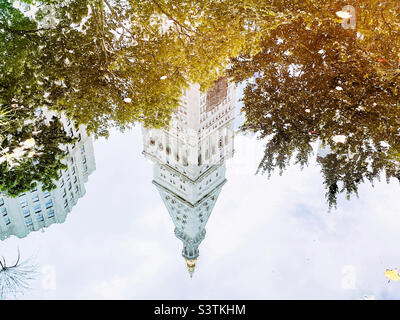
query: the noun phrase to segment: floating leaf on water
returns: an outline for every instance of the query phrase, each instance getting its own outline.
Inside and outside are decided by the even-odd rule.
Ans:
[[[400,275],[398,273],[397,269],[392,269],[394,270],[388,269],[387,268],[384,275],[389,279],[390,282],[390,280],[395,281],[399,281],[400,279]]]

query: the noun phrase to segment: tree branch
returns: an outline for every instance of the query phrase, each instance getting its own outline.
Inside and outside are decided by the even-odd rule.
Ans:
[[[16,262],[14,266],[12,267],[16,267],[18,264],[20,260],[20,251],[18,247],[18,257]]]
[[[57,28],[41,28],[32,30],[28,30],[14,29],[10,28],[6,25],[5,24],[0,22],[0,27],[3,28],[8,31],[14,33],[21,35],[23,35],[35,33],[42,31],[46,31],[60,29],[58,28],[62,29],[65,28],[70,27],[69,25],[57,26]]]
[[[192,30],[191,30],[187,27],[181,23],[177,20],[175,18],[162,8],[160,4],[155,0],[151,0],[163,14],[165,14],[169,19],[173,21],[179,26],[183,29],[187,30],[189,32],[196,32]]]

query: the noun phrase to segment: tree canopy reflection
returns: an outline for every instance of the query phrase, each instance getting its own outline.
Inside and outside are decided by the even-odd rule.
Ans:
[[[400,147],[399,133],[400,115],[399,93],[400,89],[400,5],[398,1],[386,1],[379,5],[377,1],[359,3],[356,29],[345,29],[335,17],[335,12],[341,7],[319,4],[319,10],[293,11],[294,19],[262,35],[261,51],[253,56],[242,55],[232,60],[233,64],[230,73],[237,82],[254,77],[245,87],[243,100],[246,119],[243,130],[260,133],[261,138],[269,137],[258,171],[270,173],[278,167],[281,174],[293,157],[300,166],[307,165],[312,154],[312,143],[319,140],[325,153],[325,157],[319,157],[326,190],[326,196],[330,207],[336,204],[337,194],[344,191],[349,195],[357,192],[358,185],[365,180],[372,182],[385,173],[386,179],[395,178],[400,179],[399,155]],[[315,10],[320,2],[314,0]]]
[[[65,114],[76,126],[85,125],[88,132],[96,136],[107,136],[110,127],[116,127],[122,130],[141,121],[147,127],[160,127],[168,125],[172,112],[178,107],[183,90],[193,83],[199,83],[205,89],[224,73],[230,56],[236,56],[241,51],[251,52],[251,48],[256,42],[258,30],[252,27],[255,20],[267,23],[274,18],[268,7],[253,0],[242,2],[227,0],[217,2],[209,0],[196,1],[188,0],[172,1],[164,0],[124,1],[101,0],[0,0],[0,124],[1,158],[0,190],[14,197],[41,182],[46,189],[53,187],[52,181],[63,166],[62,161],[65,154],[60,146],[72,142],[67,133],[62,133],[62,125],[55,119],[51,126],[44,124],[45,120],[35,115],[38,110],[46,109]],[[33,133],[39,131],[46,139],[35,145],[42,157],[17,147],[28,139],[35,139]],[[30,123],[29,127],[22,126],[23,135],[17,127],[26,122]]]
[[[159,127],[168,123],[172,110],[177,109],[183,89],[192,83],[199,83],[206,87],[212,84],[225,70],[228,57],[235,56],[251,42],[251,35],[256,33],[249,28],[252,16],[268,20],[268,14],[234,1],[213,2],[209,0],[197,1],[187,0],[175,1],[147,0],[141,1],[81,0],[59,1],[40,0],[23,2],[34,3],[38,13],[29,18],[13,5],[16,1],[0,0],[1,17],[0,22],[0,57],[0,104],[8,106],[13,98],[26,107],[45,106],[55,110],[63,111],[72,119],[81,124],[85,124],[89,131],[97,135],[106,135],[110,125],[124,129],[137,121],[143,122],[146,126]]]
[[[244,90],[244,113],[247,119],[242,130],[259,132],[262,137],[269,137],[259,170],[270,174],[276,166],[283,172],[292,157],[302,166],[307,164],[312,154],[312,143],[319,140],[326,156],[319,157],[330,206],[335,205],[337,194],[344,191],[349,195],[357,192],[358,185],[365,180],[374,181],[384,172],[387,179],[399,177],[399,145],[398,137],[399,117],[400,3],[396,0],[347,1],[355,10],[355,28],[344,29],[337,14],[345,4],[337,0],[326,1],[226,0],[173,0],[67,0],[0,0],[0,135],[2,151],[19,146],[32,137],[39,123],[26,129],[32,136],[11,129],[10,123],[38,122],[35,111],[45,108],[64,114],[78,126],[83,125],[95,136],[107,136],[110,127],[125,129],[140,121],[147,127],[162,127],[168,125],[172,112],[178,107],[183,90],[193,83],[200,83],[205,90],[218,78],[227,74],[237,83],[254,77]],[[40,152],[52,154],[50,158],[35,158],[35,163],[43,163],[47,177],[40,180],[37,169],[29,178],[17,178],[25,169],[15,174],[5,170],[17,171],[4,161],[0,164],[2,172],[1,190],[16,194],[38,181],[51,186],[50,181],[62,164],[62,150],[56,146],[71,142],[55,119],[52,129],[43,127],[41,132],[53,132],[54,143],[44,142]],[[12,181],[20,181],[19,186],[13,186]]]

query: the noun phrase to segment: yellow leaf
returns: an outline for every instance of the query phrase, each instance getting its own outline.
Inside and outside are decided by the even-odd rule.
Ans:
[[[400,280],[400,277],[398,273],[397,269],[392,270],[388,269],[386,269],[385,274],[385,275],[389,280],[398,281]]]

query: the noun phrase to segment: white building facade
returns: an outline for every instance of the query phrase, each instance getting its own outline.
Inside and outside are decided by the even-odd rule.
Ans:
[[[60,171],[56,189],[49,191],[42,190],[40,184],[34,189],[13,198],[0,193],[0,239],[3,240],[13,235],[21,238],[26,237],[30,232],[44,229],[55,223],[61,223],[65,222],[67,215],[77,203],[78,199],[84,196],[85,192],[85,184],[88,180],[89,175],[95,170],[96,166],[95,162],[92,138],[86,134],[85,126],[80,126],[77,131],[72,122],[62,114],[61,118],[65,131],[70,135],[79,139],[72,145],[68,145],[64,146],[69,153],[63,161],[69,168]],[[48,112],[49,118],[53,113]]]
[[[175,234],[183,243],[182,255],[186,261],[190,275],[192,276],[199,253],[198,247],[205,236],[205,227],[221,190],[226,181],[225,176],[226,167],[225,160],[232,157],[234,152],[234,143],[235,87],[223,78],[216,82],[213,88],[205,93],[201,93],[198,85],[193,85],[184,93],[181,104],[173,116],[168,129],[143,129],[144,155],[154,163],[153,171],[154,175],[153,183],[157,188],[175,226]]]

